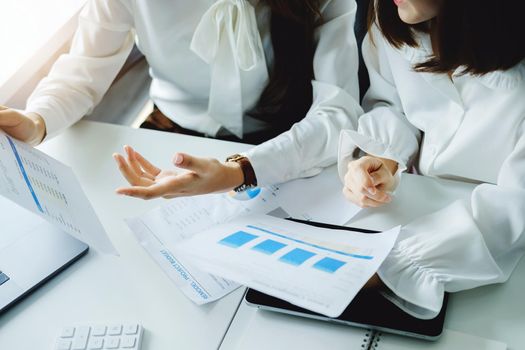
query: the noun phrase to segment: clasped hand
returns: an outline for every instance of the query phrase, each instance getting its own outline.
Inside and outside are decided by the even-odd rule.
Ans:
[[[120,171],[131,186],[119,188],[115,191],[119,194],[145,199],[151,199],[160,197],[171,198],[227,191],[238,186],[243,183],[244,179],[242,171],[238,163],[232,162],[222,163],[212,158],[200,158],[178,152],[173,158],[174,165],[184,171],[168,170],[162,170],[152,164],[139,153],[129,146],[124,146],[126,157],[117,153],[113,155]]]
[[[396,161],[369,156],[365,156],[349,163],[347,168],[347,172],[344,179],[343,195],[352,202],[364,208],[371,207],[378,207],[388,203],[392,200],[390,192],[394,190],[395,184],[395,180],[394,175],[397,170],[398,165]]]

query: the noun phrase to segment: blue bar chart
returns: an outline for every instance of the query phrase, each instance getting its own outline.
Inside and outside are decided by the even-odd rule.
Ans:
[[[302,264],[307,260],[315,256],[316,254],[303,249],[297,248],[296,248],[284,255],[279,259],[280,261],[285,262],[292,265],[298,266]]]
[[[286,301],[303,308],[332,317],[337,317],[342,313],[352,299],[372,277],[391,250],[400,232],[400,226],[387,231],[371,234],[350,230],[323,228],[282,219],[269,215],[249,214],[215,226],[198,234],[175,247],[176,253],[186,255],[188,259],[194,259],[205,273],[211,274]]]
[[[274,253],[287,246],[286,244],[276,241],[269,239],[266,240],[258,244],[252,248],[253,250],[261,252],[270,255]]]
[[[221,244],[229,246],[233,248],[238,248],[255,239],[259,237],[258,236],[242,231],[238,231],[226,237],[220,241],[218,242]]]
[[[334,273],[340,268],[346,264],[347,263],[336,259],[335,259],[328,257],[326,257],[314,264],[313,267],[319,270],[331,273]]]
[[[274,256],[279,262],[294,266],[299,266],[306,264],[314,269],[327,273],[335,273],[348,262],[325,256],[307,249],[299,248],[270,238],[266,238],[264,234],[272,234],[280,238],[287,238],[287,236],[261,229],[261,236],[241,230],[230,234],[218,241],[219,244],[236,249],[252,244],[246,249],[269,256]],[[351,257],[361,259],[371,259],[372,257],[357,255],[353,254]],[[308,247],[309,243],[300,241],[294,239],[290,239],[291,243],[302,243]],[[330,250],[327,248],[321,247],[309,244],[311,247],[323,250]],[[332,253],[338,253],[346,256],[350,255],[335,251]]]

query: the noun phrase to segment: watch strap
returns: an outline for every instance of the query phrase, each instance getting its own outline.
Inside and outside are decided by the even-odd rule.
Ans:
[[[243,173],[244,181],[241,185],[233,189],[236,192],[241,192],[246,190],[250,188],[253,188],[257,186],[257,181],[256,177],[255,172],[248,158],[245,156],[238,154],[236,154],[226,158],[226,162],[235,162],[239,164]]]

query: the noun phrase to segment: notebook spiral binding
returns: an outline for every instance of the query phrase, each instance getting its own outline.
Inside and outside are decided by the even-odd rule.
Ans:
[[[361,345],[361,350],[369,350],[371,349],[371,345],[375,335],[375,331],[371,330],[372,329],[367,329]]]
[[[370,334],[368,346],[366,349],[367,350],[374,350],[378,349],[379,343],[381,339],[382,333],[377,331],[371,331]]]

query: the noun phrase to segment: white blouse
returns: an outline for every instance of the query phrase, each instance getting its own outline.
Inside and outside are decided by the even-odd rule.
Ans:
[[[341,176],[357,148],[372,155],[397,160],[402,172],[414,163],[418,171],[424,175],[477,183],[469,201],[457,201],[435,213],[421,218],[405,226],[393,250],[378,271],[380,278],[397,295],[392,300],[409,312],[423,318],[433,317],[440,311],[445,291],[453,292],[507,280],[523,254],[525,249],[525,61],[507,71],[499,71],[481,76],[461,75],[458,70],[450,78],[445,74],[416,73],[412,68],[414,64],[424,61],[432,51],[428,35],[419,35],[420,48],[395,49],[381,35],[378,29],[373,28],[373,43],[368,36],[363,45],[364,56],[371,80],[371,87],[365,96],[364,108],[366,113],[359,119],[358,131],[342,131],[340,143],[339,166]]]
[[[181,126],[214,136],[222,126],[238,136],[243,134],[244,113],[255,105],[268,80],[268,68],[274,62],[270,34],[269,10],[261,0],[90,0],[81,13],[78,28],[69,54],[60,56],[47,77],[42,81],[29,99],[26,111],[39,113],[46,121],[47,135],[51,137],[89,113],[101,99],[126,59],[135,41],[149,63],[152,80],[150,95],[155,104],[170,118]],[[314,103],[306,117],[289,131],[266,143],[247,152],[261,184],[275,183],[298,177],[312,175],[336,161],[338,135],[340,129],[357,127],[357,118],[362,112],[358,102],[358,52],[353,30],[356,8],[355,0],[325,0],[322,7],[322,15],[315,32],[316,44],[313,87]]]

